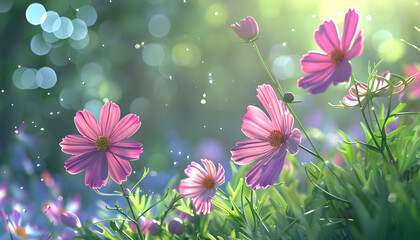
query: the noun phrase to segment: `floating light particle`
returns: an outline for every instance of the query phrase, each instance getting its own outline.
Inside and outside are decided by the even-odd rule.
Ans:
[[[139,49],[141,47],[140,44],[135,44],[134,48],[135,47],[137,49]]]
[[[19,131],[17,130],[13,131],[16,133],[14,134],[19,134]]]
[[[44,179],[42,178],[39,180],[44,181]]]
[[[49,92],[46,94],[49,96],[52,94]]]
[[[23,66],[19,65],[18,64],[18,68],[21,68]]]
[[[203,95],[203,98],[206,98],[206,93],[203,93],[202,97]]]
[[[13,107],[14,105],[12,102],[11,106]]]
[[[291,28],[291,32],[295,32],[295,31],[294,27],[292,30]]]
[[[173,153],[173,150],[170,150],[170,153]]]
[[[103,47],[106,45],[104,44],[100,45]]]
[[[51,112],[48,114],[52,115],[55,113]]]
[[[219,12],[216,12],[214,13],[216,17],[217,16],[219,15]]]
[[[145,42],[141,42],[141,46],[144,46],[145,44]]]
[[[171,74],[169,77],[169,80],[173,80],[173,78]]]
[[[219,130],[223,130],[222,126],[221,128],[220,126]]]
[[[186,47],[186,51],[189,51],[191,49],[187,48]]]
[[[1,90],[2,93],[6,92],[4,91],[6,90]]]
[[[372,20],[372,16],[369,15],[366,17],[367,21],[371,21]]]
[[[288,44],[285,42],[283,42],[282,45],[284,47]]]
[[[205,103],[206,105],[206,100],[205,99],[201,99],[200,103],[204,105]]]
[[[135,172],[137,171],[133,171],[133,174],[137,173]]]
[[[312,14],[312,18],[315,18],[316,16],[316,14]]]
[[[179,155],[183,154],[181,153],[183,152],[178,152]]]
[[[44,128],[40,128],[41,132],[42,131],[46,130]]]
[[[82,85],[86,85],[86,84],[83,80]]]
[[[187,155],[187,159],[190,159],[190,155]]]
[[[174,163],[173,161],[173,165],[177,165],[177,164],[176,160]]]
[[[21,186],[20,188],[22,191],[23,187],[23,186]]]
[[[211,78],[209,81],[210,84],[213,84],[213,80]]]
[[[59,110],[56,114],[59,115],[60,114]]]
[[[76,12],[79,12],[79,8],[76,8]]]
[[[39,163],[35,166],[40,167],[40,164]]]

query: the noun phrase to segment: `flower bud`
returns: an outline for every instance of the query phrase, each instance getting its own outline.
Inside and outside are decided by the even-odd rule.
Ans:
[[[177,235],[181,235],[184,231],[183,227],[183,223],[181,219],[177,218],[174,218],[168,222],[168,229],[170,233]]]
[[[65,225],[71,228],[76,229],[81,227],[81,223],[79,218],[78,217],[78,216],[73,213],[69,212],[64,212],[60,214],[60,221]]]
[[[259,30],[257,22],[251,17],[249,15],[248,17],[242,20],[241,20],[240,24],[236,23],[231,25],[231,26],[238,36],[242,39],[248,42],[251,42],[256,41],[259,35]]]
[[[286,92],[283,97],[284,102],[289,103],[293,102],[294,98],[294,94],[290,92]]]
[[[126,188],[123,190],[123,195],[124,197],[128,197],[131,193],[130,189]]]
[[[160,222],[159,222],[155,220],[151,220],[151,221],[149,220],[148,226],[148,230],[151,235],[158,235],[160,226]]]

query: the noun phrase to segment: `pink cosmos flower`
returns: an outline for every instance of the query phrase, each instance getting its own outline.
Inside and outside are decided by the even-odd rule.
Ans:
[[[353,9],[349,9],[345,16],[344,28],[342,33],[341,40],[339,39],[337,27],[333,20],[324,21],[315,32],[314,35],[315,40],[318,45],[326,54],[318,52],[311,51],[301,59],[301,66],[302,72],[309,75],[298,80],[298,87],[303,89],[310,88],[309,93],[316,94],[324,92],[332,82],[335,85],[341,82],[345,82],[349,80],[352,70],[349,60],[357,56],[360,56],[363,50],[363,40],[362,31],[359,32],[354,40],[354,38],[359,22],[359,14]]]
[[[241,20],[240,24],[236,23],[232,24],[231,27],[240,38],[248,42],[251,42],[256,41],[259,35],[259,28],[257,23],[252,17],[248,16],[247,18]]]
[[[353,107],[358,105],[360,99],[360,104],[364,101],[368,94],[368,88],[366,84],[364,83],[359,82],[351,87],[349,90],[349,95],[346,95],[343,99],[341,103],[343,107]],[[390,88],[387,82],[382,79],[379,78],[375,78],[375,80],[371,82],[370,91],[375,95],[373,96],[383,97],[389,95],[390,89]],[[389,81],[391,75],[389,71],[388,71],[381,74],[379,75],[382,77],[388,80]],[[359,95],[359,99],[358,98]]]
[[[27,223],[25,224],[22,223],[22,214],[18,210],[14,209],[11,216],[10,217],[6,215],[4,209],[0,210],[0,214],[4,220],[5,226],[4,226],[7,233],[11,233],[11,234],[19,239],[38,239],[42,236],[42,232],[37,229],[39,228],[35,225],[31,225]]]
[[[137,160],[142,152],[142,144],[137,142],[127,141],[121,141],[128,138],[138,130],[141,124],[139,117],[133,114],[129,114],[120,120],[120,110],[119,106],[111,102],[107,102],[101,109],[99,121],[99,127],[93,115],[87,110],[77,112],[74,121],[78,131],[83,135],[67,135],[60,144],[64,153],[75,155],[65,161],[65,168],[71,174],[78,174],[87,168],[85,179],[85,184],[92,188],[100,188],[107,183],[108,178],[108,174],[116,183],[121,184],[122,181],[126,181],[128,175],[130,175],[132,170],[129,161],[133,160]]]
[[[254,106],[248,106],[247,112],[243,117],[242,132],[251,139],[238,142],[231,150],[232,156],[232,160],[239,165],[245,165],[257,161],[246,177],[246,184],[254,190],[261,187],[266,188],[272,185],[278,178],[283,167],[287,151],[293,155],[298,154],[298,147],[301,141],[301,132],[296,128],[292,130],[294,122],[294,118],[287,110],[283,102],[279,102],[272,87],[264,84],[258,87],[257,92],[257,96],[270,116],[271,121],[263,111]]]
[[[184,172],[189,178],[181,180],[181,183],[179,189],[181,194],[188,198],[191,198],[194,205],[198,214],[202,213],[205,215],[211,212],[212,208],[212,204],[211,199],[215,196],[217,187],[225,182],[224,169],[221,164],[218,164],[218,168],[217,173],[215,167],[212,161],[205,159],[201,159],[202,162],[205,168],[204,170],[197,162],[192,162]]]
[[[408,85],[408,88],[412,98],[416,99],[420,98],[420,69],[418,68],[414,65],[410,65],[405,67],[405,75],[408,77],[416,75],[413,81],[413,82]]]

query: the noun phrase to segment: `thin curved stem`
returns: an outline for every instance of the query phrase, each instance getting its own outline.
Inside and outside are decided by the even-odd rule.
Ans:
[[[136,216],[133,209],[130,201],[128,196],[124,196],[127,201],[128,204],[131,212],[133,216],[133,221],[134,219],[133,223],[135,224],[138,231],[138,234],[142,240],[144,239],[144,237],[140,227],[136,218]],[[122,191],[124,191],[124,187],[122,183],[120,186],[121,186]]]

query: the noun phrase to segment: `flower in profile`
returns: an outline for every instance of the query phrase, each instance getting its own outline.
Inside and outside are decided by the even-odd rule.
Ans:
[[[236,23],[232,24],[231,27],[240,38],[248,42],[251,42],[256,41],[259,35],[259,30],[257,22],[251,17],[249,16],[246,18],[241,20],[240,24]]]
[[[0,214],[2,217],[5,223],[5,229],[6,231],[19,239],[38,239],[42,236],[42,232],[38,230],[36,225],[25,224],[24,226],[22,223],[21,212],[17,211],[19,210],[14,209],[10,218],[6,214],[4,210],[2,210],[4,209],[0,210]]]
[[[60,214],[60,220],[64,225],[69,227],[73,229],[76,229],[81,227],[81,223],[79,217],[75,214],[71,212],[64,212]]]
[[[406,76],[409,77],[414,76],[414,80],[410,83],[408,87],[408,91],[413,99],[417,99],[420,98],[420,69],[418,68],[414,65],[409,65],[405,67],[404,71]]]
[[[184,171],[189,178],[181,180],[181,183],[179,189],[181,194],[188,198],[191,198],[194,205],[198,214],[202,213],[205,215],[211,212],[212,208],[212,204],[211,199],[215,196],[217,187],[225,182],[224,169],[219,163],[217,172],[215,166],[212,161],[206,159],[202,159],[202,161],[204,168],[196,162],[192,162]]]
[[[257,96],[270,116],[270,120],[262,110],[254,106],[248,106],[247,112],[243,117],[242,132],[251,139],[249,139],[236,143],[236,146],[231,149],[232,159],[237,165],[246,165],[258,160],[246,176],[246,184],[254,190],[261,187],[266,188],[273,185],[278,178],[283,167],[287,151],[293,155],[298,154],[298,147],[301,141],[301,132],[296,128],[292,130],[294,122],[294,117],[287,111],[283,102],[279,102],[273,88],[269,85],[264,84],[258,87],[257,92]]]
[[[107,102],[102,108],[99,119],[99,127],[93,115],[88,110],[78,111],[74,119],[76,127],[82,136],[78,135],[67,135],[60,144],[63,152],[74,155],[65,161],[65,168],[71,174],[78,174],[87,168],[85,179],[85,184],[92,188],[100,188],[107,183],[108,178],[108,174],[116,183],[121,184],[122,181],[126,181],[132,170],[129,161],[133,160],[137,160],[142,152],[142,144],[137,142],[127,141],[123,141],[135,133],[139,128],[141,124],[139,117],[133,114],[129,114],[120,120],[120,110],[119,106],[111,102]]]
[[[360,99],[360,103],[364,102],[368,94],[368,86],[364,83],[359,82],[352,86],[349,90],[349,95],[346,95],[341,102],[341,107],[353,107],[358,105]],[[384,97],[389,95],[391,89],[387,82],[380,78],[376,78],[371,82],[370,91],[374,96],[379,97]],[[389,81],[391,75],[389,71],[388,71],[379,75]]]
[[[353,9],[349,9],[345,16],[344,27],[340,41],[338,34],[337,26],[333,20],[325,20],[314,33],[314,37],[317,44],[326,54],[318,52],[311,51],[301,59],[301,68],[303,73],[309,75],[299,79],[298,82],[298,87],[303,89],[310,88],[309,93],[316,94],[324,92],[332,82],[335,85],[341,82],[346,82],[349,80],[352,70],[349,60],[357,56],[360,56],[363,50],[363,40],[362,31],[359,31],[357,35],[354,39],[358,26],[359,20],[359,14]]]
[[[50,222],[51,222],[55,225],[59,225],[61,221],[64,224],[61,220],[62,216],[61,215],[67,212],[70,212],[77,215],[80,208],[81,202],[81,196],[79,195],[75,195],[73,196],[72,196],[67,199],[67,202],[64,206],[63,201],[63,197],[59,196],[55,202],[49,201],[47,201],[43,202],[41,206],[44,213],[48,218]]]

